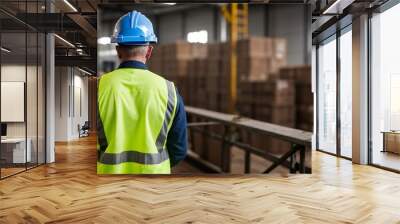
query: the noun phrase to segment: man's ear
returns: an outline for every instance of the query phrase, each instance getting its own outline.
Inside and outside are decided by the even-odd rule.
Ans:
[[[149,60],[152,54],[153,48],[155,48],[151,45],[149,45],[148,48],[146,55],[146,60]]]
[[[122,57],[121,53],[120,46],[117,45],[116,48],[117,54],[119,59],[123,58]]]

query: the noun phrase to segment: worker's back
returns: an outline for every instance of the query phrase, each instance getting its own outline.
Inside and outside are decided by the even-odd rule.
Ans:
[[[104,75],[100,79],[98,88],[99,126],[99,154],[97,170],[99,174],[115,173],[120,174],[126,174],[130,173],[137,174],[170,173],[170,164],[167,151],[165,147],[167,135],[173,119],[176,108],[177,100],[174,84],[145,69],[125,68],[120,68]]]

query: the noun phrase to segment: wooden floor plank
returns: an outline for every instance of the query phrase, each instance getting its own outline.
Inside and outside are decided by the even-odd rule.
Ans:
[[[124,176],[96,176],[96,158],[95,139],[91,137],[66,144],[58,144],[56,151],[57,162],[0,181],[0,223],[180,223],[400,223],[400,175],[368,166],[355,165],[348,161],[318,152],[313,152],[313,175],[294,175],[284,176],[279,173],[272,175],[227,176],[209,175],[158,176],[154,177]]]

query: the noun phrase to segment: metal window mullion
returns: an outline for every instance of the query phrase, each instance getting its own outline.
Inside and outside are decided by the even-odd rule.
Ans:
[[[28,124],[27,113],[27,92],[28,84],[27,86],[28,76],[28,49],[28,27],[26,23],[25,28],[25,85],[24,92],[25,90],[24,97],[25,95],[24,106],[24,110],[25,130],[25,170],[27,170],[27,148],[28,146],[27,137],[28,127],[27,129]],[[25,21],[27,21],[27,0],[25,0]]]
[[[44,36],[44,69],[41,70],[44,71],[44,79],[42,79],[42,81],[44,80],[44,137],[43,135],[44,143],[44,163],[47,163],[47,144],[48,146],[47,139],[47,123],[48,125],[47,118],[47,91],[48,93],[47,86],[48,73],[47,62],[47,51],[48,37],[49,33],[45,31]],[[47,8],[48,10],[47,4],[46,2],[45,5],[45,11],[47,14]],[[43,73],[42,76],[43,78]]]
[[[340,53],[340,38],[341,34],[340,30],[337,30],[336,35],[336,152],[337,156],[341,157],[341,106],[340,108],[341,100],[341,74]]]
[[[2,67],[2,53],[0,50],[0,85],[2,81],[2,71],[1,73]],[[0,179],[2,179],[2,175],[1,170],[2,172],[1,154],[2,148],[2,144],[0,144]],[[0,48],[2,45],[2,24],[0,21]],[[2,123],[1,120],[1,109],[2,111],[1,104],[1,84],[0,87],[0,127]]]
[[[367,71],[367,80],[368,86],[367,93],[367,109],[368,107],[367,116],[368,122],[367,126],[368,132],[367,136],[368,146],[367,164],[373,164],[373,158],[372,137],[372,95],[371,97],[372,91],[372,65],[371,61],[372,53],[372,27],[371,29],[372,23],[371,24],[372,16],[372,11],[368,11],[368,31],[367,40],[368,44],[367,63],[368,68]]]
[[[316,124],[315,132],[316,138],[315,136],[316,142],[316,148],[318,151],[319,147],[319,102],[320,98],[319,89],[319,51],[319,44],[317,44],[316,47],[316,63],[315,61],[316,67],[316,82],[315,80],[316,86],[316,101],[315,105],[316,109],[315,111],[316,115],[316,120],[315,118]]]
[[[74,99],[74,87],[75,89],[74,83],[75,85],[74,80],[74,70],[72,66],[71,68],[71,77],[70,75],[71,79],[71,102],[70,109],[71,107],[71,112],[72,120],[75,116]]]

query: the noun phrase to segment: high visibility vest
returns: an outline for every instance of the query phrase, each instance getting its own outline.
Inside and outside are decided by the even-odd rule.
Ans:
[[[170,174],[170,163],[168,153],[166,146],[167,135],[171,126],[175,113],[177,102],[177,94],[173,83],[147,70],[131,68],[120,68],[102,76],[99,81],[98,92],[98,151],[97,174]]]

